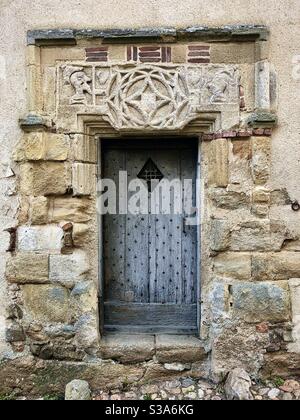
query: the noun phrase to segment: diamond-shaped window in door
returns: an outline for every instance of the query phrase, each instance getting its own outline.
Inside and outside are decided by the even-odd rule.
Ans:
[[[137,176],[140,179],[142,179],[146,181],[148,186],[148,189],[151,193],[152,187],[152,182],[155,183],[155,182],[159,183],[164,177],[162,173],[158,168],[151,158],[149,158],[144,166],[140,172]]]

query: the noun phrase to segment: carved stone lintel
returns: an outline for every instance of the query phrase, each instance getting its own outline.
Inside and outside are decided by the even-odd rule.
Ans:
[[[62,81],[59,102],[60,107],[71,105],[85,105],[83,113],[87,112],[87,108],[93,113],[101,115],[117,130],[177,130],[182,128],[197,117],[201,108],[215,112],[219,112],[227,106],[236,106],[239,113],[239,78],[236,66],[224,65],[195,66],[191,65],[139,65],[135,66],[117,65],[84,65],[66,64],[61,66]],[[74,91],[74,95],[70,97],[70,90],[64,87],[71,85]]]

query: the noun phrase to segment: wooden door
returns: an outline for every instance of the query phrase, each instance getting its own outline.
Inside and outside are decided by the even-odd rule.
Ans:
[[[193,179],[192,193],[194,206],[196,205],[195,186],[197,163],[197,149],[194,142],[185,139],[180,142],[172,140],[150,141],[145,140],[116,142],[108,141],[103,149],[103,177],[114,180],[118,186],[119,171],[127,171],[128,182],[139,177],[148,186],[149,214],[127,214],[105,215],[103,224],[104,262],[104,310],[105,314],[104,327],[107,331],[189,333],[197,331],[197,297],[198,293],[197,278],[199,274],[197,268],[197,226],[186,225],[186,216],[191,216],[184,213],[174,214],[174,199],[185,200],[183,179]],[[171,214],[150,214],[151,188],[146,179],[148,175],[158,178],[157,182],[165,180],[173,181],[178,178],[183,183],[178,197],[178,190],[172,189],[170,197],[171,207]]]

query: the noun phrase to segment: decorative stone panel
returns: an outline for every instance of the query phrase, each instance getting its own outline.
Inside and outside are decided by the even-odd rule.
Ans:
[[[238,115],[239,111],[239,94],[238,90],[239,78],[237,67],[212,65],[203,67],[191,66],[177,66],[173,65],[165,66],[144,65],[138,66],[103,66],[71,63],[64,64],[58,68],[59,80],[58,117],[63,118],[62,112],[71,112],[70,107],[74,107],[75,113],[86,112],[87,108],[93,109],[113,126],[116,130],[179,130],[198,117],[198,114],[204,111],[225,112],[226,109]]]

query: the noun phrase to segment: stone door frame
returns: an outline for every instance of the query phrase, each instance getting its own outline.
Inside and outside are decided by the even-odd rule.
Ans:
[[[107,125],[107,130],[103,130],[103,126],[98,133],[97,125],[91,130],[96,132],[97,144],[98,144],[97,149],[98,153],[97,160],[97,180],[102,179],[99,175],[101,172],[102,151],[101,138],[108,140],[121,139],[125,142],[138,137],[142,142],[144,138],[150,139],[151,135],[155,138],[162,136],[175,140],[176,138],[184,140],[184,138],[192,138],[197,139],[197,173],[196,177],[202,190],[203,181],[201,183],[201,153],[202,135],[189,132],[190,133],[167,132],[163,130],[147,133],[140,132],[134,131],[126,133],[126,137],[123,136],[111,127],[111,134],[110,129]],[[99,257],[99,268],[98,273],[99,279],[99,297],[100,329],[101,334],[103,331],[103,319],[104,315],[103,311],[104,289],[103,269],[104,265],[103,256],[103,216],[98,214],[98,221],[99,243],[98,247]],[[197,227],[197,311],[197,321],[198,335],[200,338],[201,322],[201,266],[202,262],[201,258],[202,236],[201,232],[202,220]],[[200,209],[200,205],[202,197],[202,191],[196,188],[196,207]],[[105,131],[105,136],[100,133]]]

